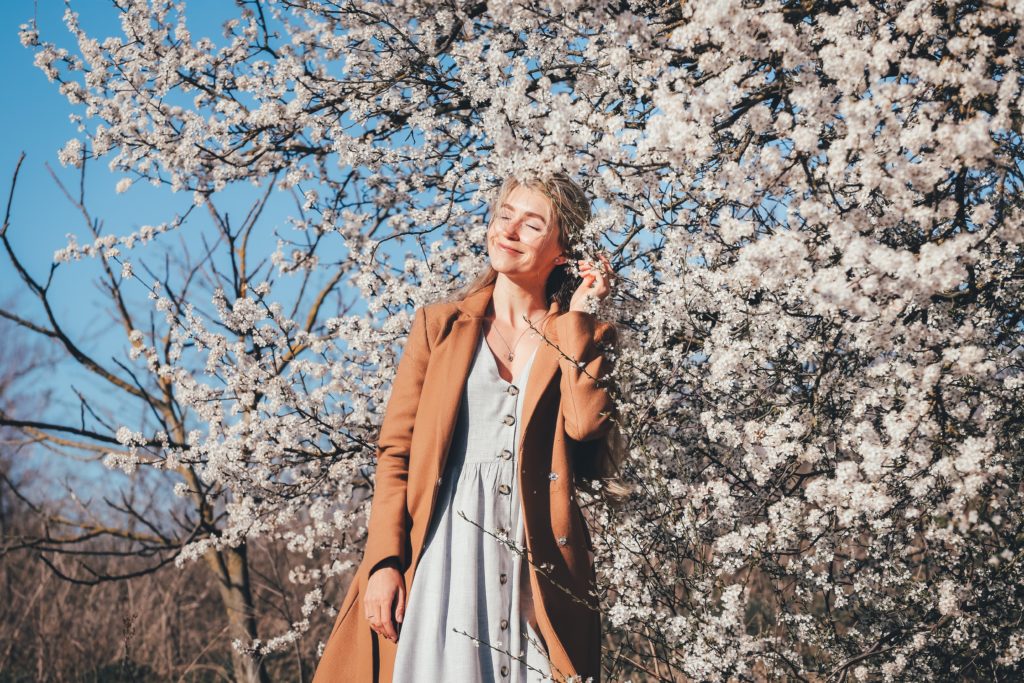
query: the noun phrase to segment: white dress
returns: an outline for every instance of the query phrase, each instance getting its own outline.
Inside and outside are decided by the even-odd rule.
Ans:
[[[537,349],[512,383],[500,377],[496,363],[482,333],[466,384],[435,508],[408,598],[404,621],[399,634],[393,678],[394,683],[431,681],[469,683],[502,682],[529,683],[550,679],[550,666],[544,645],[533,625],[533,605],[526,562],[521,555],[496,538],[513,530],[517,549],[524,547],[524,531],[516,469],[525,384]]]

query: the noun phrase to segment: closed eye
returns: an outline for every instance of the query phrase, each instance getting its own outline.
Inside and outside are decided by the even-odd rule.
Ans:
[[[527,227],[539,232],[544,230],[542,226],[540,226],[531,224],[527,224],[526,228]],[[507,214],[499,214],[498,217],[499,220],[506,221],[511,220],[511,216]]]

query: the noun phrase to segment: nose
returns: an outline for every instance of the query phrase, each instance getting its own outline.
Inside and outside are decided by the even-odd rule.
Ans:
[[[501,234],[507,238],[513,238],[518,239],[519,221],[514,219],[510,219],[504,222],[504,226],[500,228]]]

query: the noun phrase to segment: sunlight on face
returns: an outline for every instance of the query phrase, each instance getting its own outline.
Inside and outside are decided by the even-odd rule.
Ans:
[[[487,245],[492,267],[506,275],[519,274],[529,274],[544,279],[557,264],[555,259],[563,252],[558,242],[558,229],[555,223],[553,206],[548,198],[541,192],[524,186],[519,186],[512,190],[497,210],[487,233]]]

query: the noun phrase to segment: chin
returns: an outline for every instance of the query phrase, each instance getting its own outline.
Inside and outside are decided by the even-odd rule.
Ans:
[[[491,260],[491,268],[497,272],[508,275],[518,274],[519,270],[509,264]]]

